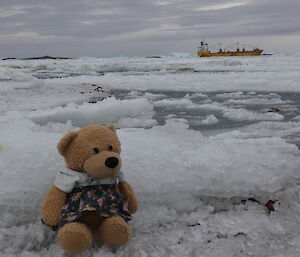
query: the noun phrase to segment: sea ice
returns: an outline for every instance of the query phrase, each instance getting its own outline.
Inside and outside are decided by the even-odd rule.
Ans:
[[[213,124],[218,122],[218,119],[212,114],[210,115],[209,115],[204,119],[201,121],[201,124]]]
[[[73,126],[82,126],[90,124],[104,124],[112,122],[123,124],[130,122],[129,118],[135,118],[134,123],[137,123],[138,119],[143,120],[148,120],[152,118],[153,114],[153,107],[147,99],[119,100],[114,99],[116,98],[108,98],[100,102],[94,103],[84,103],[80,105],[70,103],[64,107],[56,107],[51,109],[32,112],[27,116],[37,123],[44,125],[48,122],[57,122],[64,123],[69,120],[72,121]],[[148,121],[146,126],[146,127],[150,126]],[[141,126],[141,121],[139,123]]]
[[[228,108],[223,111],[223,116],[229,119],[234,120],[260,120],[264,121],[269,120],[275,120],[273,121],[279,120],[283,120],[284,118],[284,116],[278,113],[271,112],[267,112],[263,113],[255,112],[240,108],[238,109]]]
[[[222,257],[243,256],[299,256],[300,206],[300,152],[297,146],[300,142],[299,117],[295,109],[299,87],[299,55],[284,55],[264,56],[260,58],[204,59],[178,54],[159,58],[126,57],[110,58],[81,58],[74,60],[45,60],[23,61],[18,60],[0,61],[0,209],[0,255],[4,257],[61,257],[66,255],[56,242],[54,233],[49,231],[41,224],[39,211],[44,194],[53,183],[56,171],[66,164],[56,149],[56,144],[64,134],[86,124],[115,122],[122,145],[123,171],[137,193],[140,203],[140,209],[131,222],[133,238],[127,245],[119,248],[113,254],[111,248],[94,244],[92,248],[80,255],[93,257],[188,256]],[[186,112],[192,113],[205,129],[198,131],[192,130]],[[269,107],[274,104],[280,105],[280,112],[266,112],[260,109],[247,110],[252,106]],[[121,91],[128,92],[127,99],[106,98]],[[281,96],[287,92],[296,93],[291,103]],[[265,204],[270,200],[274,200],[274,211],[269,211]],[[163,114],[166,121],[165,125],[157,125]],[[229,127],[235,122],[239,122],[240,127]],[[226,120],[226,130],[223,126],[222,119]]]
[[[173,99],[167,99],[159,100],[155,102],[154,101],[154,106],[157,107],[166,107],[170,106],[177,109],[188,108],[195,108],[197,105],[192,102],[192,101],[187,98],[182,98],[181,100]]]

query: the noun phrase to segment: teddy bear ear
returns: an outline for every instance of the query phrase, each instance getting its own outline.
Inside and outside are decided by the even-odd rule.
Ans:
[[[71,142],[76,138],[77,134],[77,132],[70,132],[64,136],[60,141],[57,146],[57,148],[59,152],[62,156],[65,156],[68,148]]]
[[[116,132],[115,127],[113,124],[114,123],[109,123],[105,126],[114,132]]]

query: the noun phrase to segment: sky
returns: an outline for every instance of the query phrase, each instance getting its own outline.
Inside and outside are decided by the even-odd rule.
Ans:
[[[248,45],[262,48],[266,52],[300,52],[300,0],[0,0],[0,57],[25,57],[46,55],[75,57],[84,56],[104,57],[125,56],[141,56],[166,55],[175,52],[183,52],[196,53],[200,40],[206,40],[210,45],[221,42],[223,47],[231,43],[240,42],[240,46]]]

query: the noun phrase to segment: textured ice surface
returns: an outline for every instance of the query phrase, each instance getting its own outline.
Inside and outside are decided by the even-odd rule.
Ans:
[[[221,247],[222,243],[231,245],[237,240],[245,241],[245,234],[252,241],[270,233],[284,235],[288,233],[284,220],[278,217],[288,210],[298,193],[288,191],[296,187],[300,176],[297,168],[300,164],[300,154],[298,148],[278,137],[264,138],[243,138],[225,134],[207,138],[202,136],[200,132],[188,130],[185,124],[171,119],[165,126],[149,129],[122,129],[118,131],[122,144],[123,170],[139,196],[142,208],[133,221],[134,237],[129,245],[118,250],[118,254],[122,253],[131,256],[135,252],[144,251],[149,255],[154,249],[157,255],[176,253],[173,247],[179,247],[178,257],[183,252],[178,244],[186,244],[189,256],[193,256],[193,251],[198,251],[196,245],[212,240],[216,248]],[[50,232],[45,232],[43,227],[39,223],[39,207],[44,194],[53,182],[55,171],[65,164],[54,147],[59,138],[71,128],[70,124],[62,125],[49,124],[44,128],[27,120],[1,124],[0,135],[7,135],[0,140],[4,147],[1,153],[1,168],[0,203],[2,211],[0,227],[2,237],[7,238],[0,244],[2,253],[18,254],[26,250],[41,256],[62,256],[62,251],[58,249]],[[284,204],[275,215],[277,221],[270,220],[262,206],[251,202],[246,206],[242,206],[235,210],[231,206],[231,200],[238,196],[238,201],[252,197],[263,203],[269,199],[279,199]],[[210,214],[221,209],[226,209],[227,213]],[[104,248],[99,251],[109,255],[109,249]],[[90,255],[96,254],[99,250],[92,248]],[[227,256],[240,247],[229,251]],[[290,217],[288,222],[294,222],[294,218]],[[216,199],[223,199],[223,205]],[[26,237],[27,232],[32,236]],[[259,226],[266,226],[262,230]]]
[[[171,99],[160,100],[155,102],[154,106],[159,107],[166,107],[171,106],[178,109],[187,108],[197,108],[197,105],[193,104],[194,103],[187,98],[182,98],[181,100]]]
[[[37,123],[41,124],[45,124],[48,122],[53,122],[64,123],[69,120],[72,121],[73,126],[83,126],[87,124],[105,124],[110,122],[126,124],[126,119],[134,119],[135,125],[139,119],[143,121],[151,119],[153,115],[153,106],[149,103],[147,99],[121,100],[117,100],[114,98],[109,98],[100,102],[94,103],[83,103],[82,105],[78,105],[71,103],[63,107],[58,107],[51,109],[33,112],[29,114],[30,118]]]
[[[57,153],[56,144],[65,133],[85,124],[115,122],[120,127],[117,131],[122,143],[123,170],[128,180],[133,186],[140,200],[140,209],[131,222],[133,237],[129,244],[119,248],[113,253],[111,248],[97,244],[79,256],[151,257],[170,256],[174,257],[215,256],[231,257],[236,256],[300,256],[300,172],[300,152],[296,145],[300,145],[299,98],[299,55],[285,56],[264,56],[257,58],[231,58],[199,59],[180,54],[158,58],[83,58],[72,60],[0,61],[0,257],[66,256],[56,243],[54,233],[46,230],[40,222],[39,210],[44,194],[52,184],[57,170],[64,165],[63,158]],[[276,200],[274,212],[268,213],[265,204],[269,199]],[[191,129],[193,122],[201,128],[197,131]]]
[[[259,113],[250,111],[243,109],[226,109],[228,110],[224,110],[223,116],[229,119],[234,120],[275,120],[280,120],[284,119],[284,116],[280,114],[271,112]]]
[[[189,195],[192,191],[196,193],[223,197],[242,196],[247,196],[263,194],[270,194],[284,188],[285,183],[291,183],[298,172],[296,167],[300,162],[298,148],[294,145],[288,144],[280,138],[266,138],[254,139],[250,138],[244,139],[224,137],[220,140],[216,137],[205,138],[199,132],[188,130],[185,124],[172,121],[169,121],[164,127],[156,127],[150,130],[145,131],[141,130],[129,130],[139,143],[143,137],[143,150],[153,158],[142,157],[130,160],[131,168],[133,162],[137,167],[135,177],[139,175],[138,167],[144,163],[150,162],[147,166],[151,169],[143,175],[144,180],[140,182],[137,188],[147,188],[147,184],[151,181],[151,191],[165,191],[170,193],[170,197],[174,196],[178,197],[174,190],[178,192],[182,190],[184,195],[187,186],[190,186]],[[125,146],[133,145],[132,140],[136,140],[129,137],[130,144],[126,143],[125,137]],[[173,160],[172,162],[166,162],[166,159]]]
[[[209,115],[204,119],[199,122],[202,124],[213,124],[218,122],[218,119],[212,114],[210,115]]]
[[[83,83],[104,83],[108,88],[116,89],[141,90],[146,91],[150,89],[160,91],[164,90],[197,92],[226,91],[273,91],[284,92],[293,91],[299,92],[299,87],[298,83],[299,75],[297,68],[299,64],[299,57],[295,55],[291,56],[262,56],[258,58],[249,57],[235,58],[219,58],[212,60],[194,57],[174,58],[166,57],[158,59],[144,58],[85,58],[74,60],[42,60],[26,61],[14,60],[2,62],[0,65],[1,77],[5,78],[10,77],[12,72],[24,72],[37,77],[48,77],[52,79],[44,82],[53,84],[82,82]],[[20,73],[17,77],[21,77]],[[79,77],[75,75],[83,75]]]

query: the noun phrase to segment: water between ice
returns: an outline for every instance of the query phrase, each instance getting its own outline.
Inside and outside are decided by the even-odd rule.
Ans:
[[[169,118],[180,119],[188,124],[191,129],[200,131],[204,135],[214,135],[222,131],[228,131],[258,123],[264,121],[278,121],[286,123],[292,121],[299,121],[300,109],[300,93],[292,93],[244,92],[222,92],[196,93],[184,92],[162,91],[148,91],[147,93],[135,91],[115,90],[114,93],[117,99],[129,99],[145,97],[153,103],[155,113],[153,117],[159,125],[164,125]],[[300,146],[300,135],[296,134],[287,136],[288,141]]]

